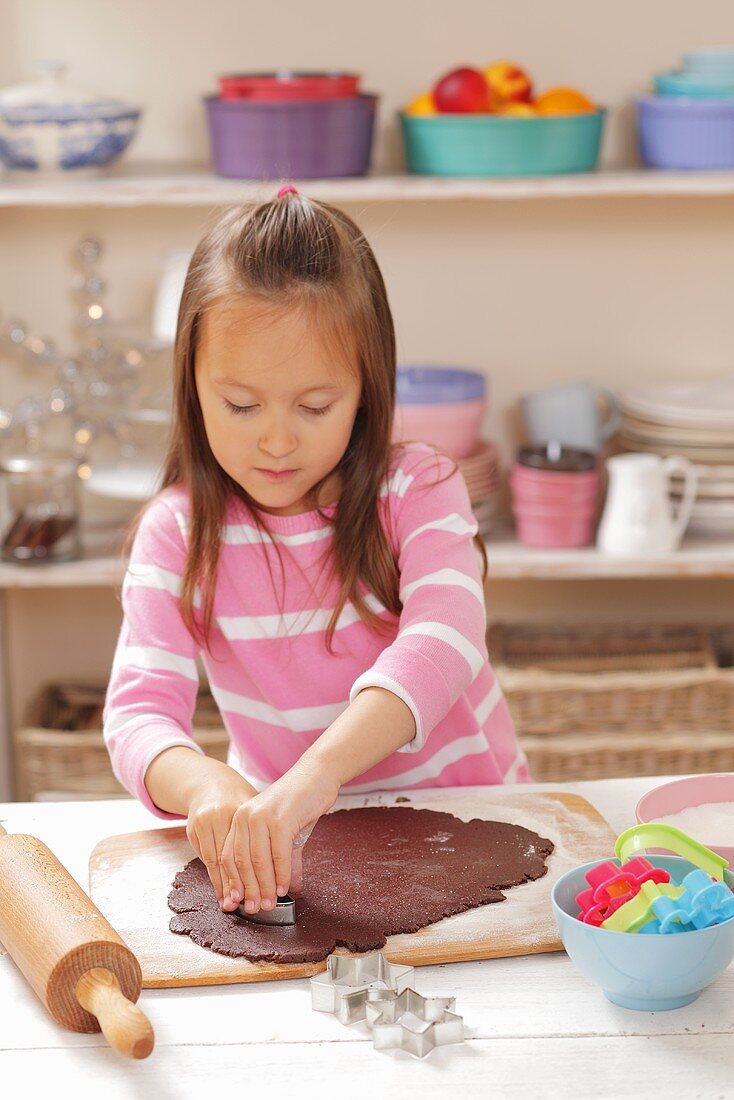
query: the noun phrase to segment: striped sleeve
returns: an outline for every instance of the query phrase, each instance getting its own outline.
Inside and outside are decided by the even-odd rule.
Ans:
[[[399,696],[412,711],[416,724],[416,737],[400,751],[419,751],[431,731],[446,715],[488,661],[485,639],[486,614],[478,554],[472,540],[477,530],[464,480],[452,462],[429,448],[420,448],[393,474],[393,483],[400,486],[392,504],[392,522],[399,555],[401,612],[396,639],[382,651],[372,667],[355,681],[350,694],[350,702],[364,687],[381,686]]]
[[[198,687],[196,660],[198,647],[182,620],[178,603],[186,550],[176,517],[166,503],[158,497],[144,514],[136,534],[122,590],[123,619],[106,698],[104,716],[104,735],[114,772],[121,784],[157,816],[168,819],[180,817],[163,811],[154,805],[144,784],[145,773],[152,760],[167,748],[180,745],[202,752],[192,738],[192,719]]]

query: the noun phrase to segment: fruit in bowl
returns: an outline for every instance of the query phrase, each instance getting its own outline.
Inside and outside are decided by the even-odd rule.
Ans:
[[[548,90],[534,101],[535,110],[540,114],[545,115],[557,115],[591,113],[598,110],[597,106],[583,93],[570,87],[559,87]]]
[[[532,82],[530,77],[523,69],[511,62],[504,61],[493,63],[484,69],[484,76],[498,103],[503,104],[518,102],[529,102],[532,98]]]
[[[529,117],[596,113],[600,109],[586,94],[571,86],[556,86],[533,99],[533,86],[531,76],[520,66],[510,61],[497,61],[480,70],[469,66],[456,67],[440,78],[431,89],[415,97],[403,111],[404,115],[425,117],[443,114],[497,114],[510,117]]]
[[[538,113],[533,104],[522,102],[513,102],[502,105],[499,109],[497,113],[503,116],[514,117],[536,117]]]
[[[430,91],[416,97],[405,109],[405,114],[409,115],[426,117],[438,114],[433,95]]]
[[[494,106],[493,95],[483,73],[476,69],[466,66],[452,70],[440,79],[433,88],[433,98],[438,111],[445,113],[491,113]]]

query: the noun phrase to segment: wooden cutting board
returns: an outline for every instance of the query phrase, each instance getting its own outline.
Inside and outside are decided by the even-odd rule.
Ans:
[[[510,889],[505,902],[486,905],[441,921],[412,934],[390,937],[385,950],[391,961],[414,965],[473,960],[559,950],[561,946],[550,904],[551,887],[561,875],[578,864],[613,855],[615,835],[608,824],[585,799],[569,793],[526,793],[500,788],[446,789],[410,794],[410,806],[451,812],[465,821],[475,817],[518,823],[552,839],[556,847],[548,862],[548,873],[538,881]],[[182,826],[176,826],[109,837],[96,846],[90,858],[90,893],[95,903],[133,951],[142,966],[144,987],[173,987],[298,978],[311,975],[325,968],[325,964],[251,963],[218,955],[182,936],[170,933],[167,897],[174,875],[194,856]],[[382,795],[341,798],[338,806],[392,805],[396,797]]]

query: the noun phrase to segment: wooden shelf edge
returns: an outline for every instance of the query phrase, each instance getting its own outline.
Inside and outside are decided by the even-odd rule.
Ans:
[[[329,201],[350,203],[477,200],[535,200],[573,198],[614,198],[734,196],[734,171],[667,171],[632,167],[623,169],[540,177],[478,179],[400,174],[295,182],[307,194]],[[209,207],[271,196],[276,181],[231,180],[216,176],[205,165],[129,164],[115,172],[87,178],[0,176],[0,207],[28,206],[55,207],[101,206],[128,207],[151,205]]]
[[[576,549],[534,549],[525,547],[512,538],[490,539],[485,540],[489,563],[489,577],[496,580],[551,579],[579,580],[592,579],[717,579],[734,577],[734,540],[688,540],[676,552],[655,558],[612,558],[591,547]]]
[[[688,540],[677,552],[657,558],[643,559],[609,558],[594,548],[546,550],[526,548],[512,538],[490,538],[485,540],[489,561],[489,580],[523,580],[656,579],[699,579],[734,578],[734,540]],[[90,557],[75,562],[36,566],[0,564],[0,589],[74,588],[114,587],[122,583],[124,572],[123,560],[118,556]]]

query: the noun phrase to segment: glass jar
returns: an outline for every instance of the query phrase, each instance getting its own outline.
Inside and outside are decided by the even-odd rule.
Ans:
[[[77,559],[81,554],[79,512],[79,481],[76,462],[67,455],[40,454],[36,455],[23,454],[0,458],[0,485],[2,489],[2,510],[0,514],[0,553],[3,560],[18,563],[60,562]]]

